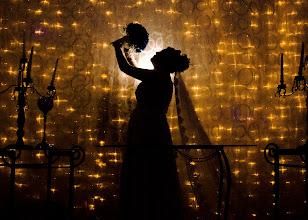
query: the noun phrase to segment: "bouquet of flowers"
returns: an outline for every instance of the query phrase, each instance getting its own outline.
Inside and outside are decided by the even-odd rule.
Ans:
[[[129,39],[129,43],[131,47],[136,51],[134,52],[140,52],[143,50],[144,50],[148,43],[149,39],[149,35],[145,28],[141,25],[137,23],[129,23],[124,29]]]

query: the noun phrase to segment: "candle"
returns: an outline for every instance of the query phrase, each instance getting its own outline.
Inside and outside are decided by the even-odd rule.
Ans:
[[[26,79],[26,84],[27,86],[31,83],[33,82],[31,78],[31,68],[32,64],[33,50],[33,46],[31,49],[30,57],[28,61],[26,74],[26,78],[25,81]]]
[[[22,69],[21,63],[19,67],[18,78],[18,87],[21,87],[21,82],[22,80],[21,77],[22,79],[21,74],[22,74],[21,67]]]
[[[303,71],[304,65],[303,67],[304,63],[304,42],[302,42],[301,54],[300,59],[300,63],[299,68],[298,75],[301,76],[303,75]]]
[[[22,81],[23,83],[23,72],[25,68],[25,64],[28,60],[26,59],[25,42],[25,29],[23,32],[23,44],[22,59],[21,57],[19,65],[18,82],[18,87],[19,87],[23,86]]]
[[[280,80],[281,84],[284,84],[283,73],[283,52],[281,55],[281,79]]]
[[[25,37],[26,33],[24,29],[23,34],[23,57],[21,58],[26,59],[26,54],[25,45],[25,41],[26,35]]]
[[[58,62],[59,59],[57,59],[56,62],[55,67],[52,78],[50,86],[53,87],[54,85],[53,86],[54,82],[56,73]]]

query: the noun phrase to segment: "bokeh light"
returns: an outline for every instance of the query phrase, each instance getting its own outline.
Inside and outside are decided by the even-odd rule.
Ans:
[[[136,103],[134,94],[138,81],[120,72],[111,43],[125,34],[123,27],[134,21],[143,25],[149,33],[150,41],[145,51],[134,55],[139,67],[152,69],[150,58],[158,51],[169,46],[179,49],[191,59],[191,66],[183,75],[187,87],[200,120],[213,144],[256,144],[256,147],[230,149],[226,151],[234,176],[234,186],[245,197],[239,197],[236,203],[231,204],[230,215],[237,219],[273,219],[273,168],[265,162],[262,151],[268,143],[273,142],[284,148],[293,148],[306,142],[306,94],[302,91],[288,98],[275,98],[280,72],[280,54],[284,52],[284,65],[285,81],[289,90],[298,71],[301,43],[307,42],[308,4],[305,0],[157,0],[39,0],[35,1],[7,0],[0,3],[0,91],[17,82],[18,63],[22,50],[22,36],[25,29],[27,56],[34,45],[32,73],[34,84],[40,92],[47,92],[55,63],[59,57],[58,74],[55,82],[57,97],[53,110],[48,114],[47,129],[47,142],[61,148],[69,148],[75,144],[86,148],[86,161],[77,169],[75,177],[75,214],[83,219],[99,216],[111,220],[116,208],[122,157],[122,150],[117,148],[103,148],[98,146],[123,144],[129,116]],[[281,204],[284,208],[281,212],[285,219],[294,219],[295,214],[303,212],[305,203],[303,193],[304,188],[305,170],[281,167]],[[45,171],[21,170],[16,175],[16,198],[18,204],[35,203],[44,199]],[[17,122],[16,101],[11,101],[11,92],[0,95],[0,143],[2,148],[16,141]],[[29,109],[26,113],[25,143],[35,145],[42,140],[43,116],[37,107],[37,95],[28,93]],[[68,170],[54,170],[55,179],[52,184],[52,198],[63,205],[66,201]],[[179,143],[179,134],[174,100],[169,108],[168,119],[175,144]],[[187,194],[189,206],[198,209],[196,198],[187,179],[182,181],[183,189]],[[2,192],[8,189],[9,168],[0,168]],[[257,205],[244,210],[240,207],[245,203],[246,196]],[[179,158],[178,169],[184,172],[186,164]],[[0,202],[1,206],[5,207],[8,195],[4,193]],[[292,162],[293,158],[286,158],[286,162]],[[216,212],[214,203],[211,212]],[[192,134],[189,142],[194,143]]]

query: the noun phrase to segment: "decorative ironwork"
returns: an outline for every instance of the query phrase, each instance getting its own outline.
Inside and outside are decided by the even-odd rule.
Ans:
[[[3,163],[0,164],[0,166],[5,166],[11,168],[10,175],[10,184],[9,203],[10,213],[14,215],[15,198],[15,169],[47,169],[47,180],[46,201],[50,203],[51,195],[51,191],[52,169],[69,169],[69,185],[68,214],[68,218],[73,220],[73,212],[74,190],[74,168],[78,166],[84,162],[85,158],[85,152],[83,148],[79,146],[74,146],[70,149],[57,149],[53,147],[49,149],[44,149],[44,155],[48,162],[42,163],[18,163],[18,159],[19,159],[23,151],[39,152],[43,150],[41,150],[30,148],[33,146],[25,146],[25,149],[19,149],[14,145],[10,145],[5,148],[0,149],[0,155]],[[56,163],[60,157],[69,158],[69,163],[65,165],[56,165]]]
[[[40,110],[44,113],[44,134],[42,142],[35,148],[42,149],[47,149],[51,147],[47,142],[45,132],[46,130],[47,114],[53,107],[53,101],[56,97],[56,88],[54,87],[54,83],[58,62],[58,58],[56,61],[55,67],[50,85],[46,88],[48,89],[47,96],[42,95],[34,88],[33,81],[31,77],[31,71],[33,51],[33,46],[31,49],[30,58],[28,59],[26,58],[25,39],[25,33],[24,31],[23,40],[23,51],[22,56],[19,63],[19,70],[18,74],[17,85],[11,85],[5,90],[0,92],[0,94],[4,93],[10,89],[10,88],[14,87],[12,99],[18,101],[18,112],[17,125],[18,123],[17,138],[16,145],[11,145],[11,149],[14,146],[18,149],[24,149],[30,146],[24,144],[23,138],[24,136],[25,112],[25,110],[28,110],[27,99],[27,90],[32,88],[32,91],[37,93],[40,97],[38,100],[38,106]]]
[[[308,63],[308,54],[304,60],[304,41],[302,44],[300,60],[298,75],[296,76],[295,76],[292,88],[290,94],[286,94],[286,84],[284,83],[283,66],[283,54],[281,54],[281,74],[280,83],[277,87],[277,91],[275,95],[276,96],[280,97],[282,96],[284,97],[293,95],[296,91],[306,91],[306,88],[308,88],[305,77],[303,75],[303,70],[307,68],[306,67]]]
[[[308,155],[308,147],[307,145],[296,147],[298,148],[292,149],[279,149],[278,145],[274,144],[275,143],[270,143],[265,147],[264,154],[265,159],[269,164],[274,165],[274,219],[277,220],[280,218],[280,214],[279,191],[279,168],[280,166],[289,167],[302,168],[306,169],[305,184],[306,191],[305,192],[305,197],[307,202],[308,200],[308,165],[307,161]],[[288,164],[280,163],[280,156],[283,155],[290,155],[299,156],[303,164]],[[308,205],[306,201],[306,209],[308,209]],[[270,160],[271,157],[274,161]]]
[[[69,169],[69,189],[68,212],[68,218],[73,219],[74,174],[74,168],[83,163],[85,159],[85,150],[79,146],[74,146],[70,149],[57,149],[56,147],[49,144],[46,139],[46,131],[47,113],[53,109],[53,101],[56,97],[56,88],[54,87],[54,83],[58,61],[57,59],[50,86],[47,87],[48,91],[46,96],[42,95],[35,89],[31,75],[31,68],[32,62],[33,48],[32,46],[30,57],[29,59],[26,58],[25,43],[25,34],[24,32],[23,43],[23,53],[19,63],[18,84],[9,86],[8,88],[0,92],[0,94],[4,93],[14,86],[13,95],[13,99],[18,101],[18,116],[17,121],[18,127],[16,144],[12,144],[0,149],[0,154],[3,163],[0,166],[11,167],[10,180],[10,189],[9,200],[10,214],[15,215],[14,207],[15,203],[14,198],[15,192],[14,188],[15,184],[15,169],[47,169],[47,188],[46,201],[50,203],[51,193],[51,185],[52,169]],[[39,109],[44,113],[44,135],[42,141],[36,147],[29,145],[25,145],[23,140],[24,134],[25,112],[28,108],[27,103],[27,89],[31,89],[39,95],[38,104]],[[44,155],[47,160],[45,163],[18,163],[18,160],[24,151],[38,152],[44,150]],[[55,165],[60,157],[64,157],[69,158],[69,163],[66,165]],[[15,219],[14,215],[9,218]],[[25,74],[25,68],[26,70],[26,77]]]
[[[274,174],[275,172],[274,181],[274,214],[275,220],[277,220],[280,218],[279,213],[279,167],[282,166],[289,167],[306,168],[306,201],[308,201],[308,178],[307,169],[308,165],[306,160],[308,151],[308,144],[307,146],[308,141],[307,140],[305,146],[299,146],[294,149],[280,149],[276,144],[272,143],[268,144],[265,148],[264,152],[264,156],[266,160],[269,164],[274,165]],[[300,60],[298,75],[294,79],[294,80],[290,95],[286,93],[286,84],[284,84],[283,71],[283,54],[281,54],[281,76],[280,83],[277,88],[277,91],[275,95],[279,97],[283,96],[284,97],[293,95],[297,91],[306,91],[306,105],[307,115],[306,122],[308,127],[308,90],[305,89],[308,87],[305,77],[303,75],[303,71],[306,67],[308,63],[308,55],[304,60],[304,41],[302,44]],[[279,158],[282,155],[296,155],[300,157],[304,165],[288,164],[281,164]],[[268,157],[275,159],[273,163]],[[306,134],[308,138],[308,128]],[[306,202],[306,208],[308,208],[308,204]]]

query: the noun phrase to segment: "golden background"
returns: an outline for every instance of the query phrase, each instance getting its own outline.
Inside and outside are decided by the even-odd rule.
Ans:
[[[52,111],[48,114],[47,129],[47,141],[59,148],[68,148],[80,144],[86,151],[86,161],[77,169],[75,177],[75,213],[80,216],[111,216],[116,203],[122,155],[120,149],[105,148],[97,146],[122,144],[129,115],[135,104],[134,90],[139,82],[119,72],[113,48],[109,43],[126,34],[122,28],[133,21],[143,25],[149,33],[150,41],[145,51],[135,55],[140,67],[150,68],[149,59],[158,51],[168,46],[182,50],[191,60],[191,66],[183,75],[187,87],[204,129],[214,144],[256,144],[258,147],[234,148],[226,150],[235,178],[233,182],[244,196],[248,196],[256,205],[245,210],[241,209],[244,199],[231,204],[231,215],[240,215],[242,219],[271,219],[273,215],[273,167],[265,162],[263,151],[267,144],[273,142],[282,148],[294,148],[306,142],[306,96],[303,91],[286,98],[275,97],[280,78],[280,54],[284,53],[284,69],[287,92],[291,91],[294,76],[298,73],[301,44],[307,40],[308,4],[305,0],[272,1],[266,0],[137,0],[42,0],[0,0],[0,91],[17,82],[18,63],[22,53],[22,37],[25,29],[27,54],[29,58],[31,46],[34,46],[32,75],[35,87],[42,93],[46,93],[57,57],[59,61],[56,79],[57,98]],[[281,167],[281,213],[292,220],[293,214],[303,212],[305,170]],[[16,178],[16,198],[18,204],[44,200],[45,172],[19,169]],[[11,91],[0,95],[0,147],[16,142],[17,118],[17,101],[11,101]],[[43,116],[36,104],[38,96],[28,91],[28,109],[26,113],[25,144],[36,145],[41,141],[43,132]],[[65,195],[69,171],[59,169],[53,172],[56,178],[52,183],[52,198],[64,204],[67,200]],[[171,103],[167,117],[175,142],[179,143],[175,103]],[[5,192],[8,188],[9,168],[1,168],[1,187]],[[197,209],[193,194],[188,205]],[[1,203],[5,204],[8,193],[4,192]],[[283,158],[285,162],[293,162],[292,158]],[[39,160],[39,154],[33,158]]]

